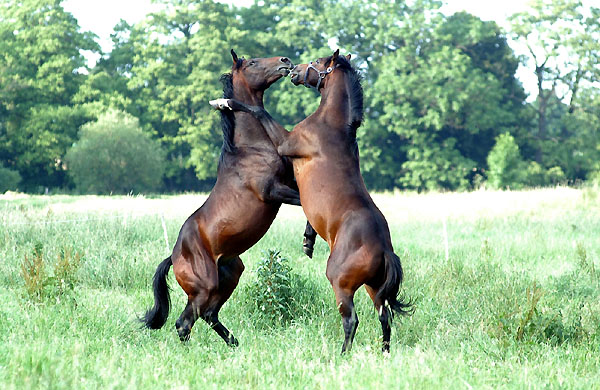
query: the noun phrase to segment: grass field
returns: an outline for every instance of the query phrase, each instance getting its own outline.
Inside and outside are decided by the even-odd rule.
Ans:
[[[374,197],[390,224],[395,249],[405,268],[404,293],[417,301],[413,317],[395,319],[390,356],[380,354],[380,326],[368,295],[361,288],[356,298],[360,324],[351,354],[339,355],[344,333],[325,272],[328,249],[321,239],[317,244],[313,260],[303,256],[301,248],[304,218],[300,208],[284,207],[265,238],[241,257],[247,266],[238,288],[221,312],[221,319],[240,341],[240,347],[231,350],[202,320],[195,325],[189,344],[180,344],[173,325],[184,306],[184,294],[171,276],[173,309],[165,327],[157,331],[141,330],[135,318],[152,305],[151,278],[159,262],[169,254],[183,220],[205,200],[203,195],[164,196],[155,198],[129,197],[30,196],[10,194],[0,197],[0,389],[384,389],[559,388],[600,389],[600,190],[596,188],[575,189],[563,188],[517,192],[490,192],[434,194],[387,194]],[[256,267],[265,249],[278,249],[290,262],[295,287],[292,321],[270,324],[251,304],[253,287],[257,282]],[[38,273],[43,263],[46,274]],[[162,221],[168,236],[168,250]]]

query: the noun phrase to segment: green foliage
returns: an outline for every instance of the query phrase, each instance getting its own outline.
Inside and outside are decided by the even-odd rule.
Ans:
[[[7,0],[3,6],[0,25],[0,163],[21,173],[20,190],[39,191],[45,187],[69,187],[64,156],[83,124],[97,120],[97,114],[110,108],[123,111],[138,119],[142,130],[160,142],[165,153],[164,190],[209,190],[214,182],[222,138],[218,115],[205,102],[221,95],[220,75],[231,70],[230,48],[247,57],[283,55],[300,64],[331,53],[330,44],[352,55],[354,65],[362,72],[365,97],[364,122],[358,133],[362,171],[369,189],[469,189],[478,187],[486,175],[487,159],[498,135],[511,133],[526,164],[521,185],[539,186],[593,179],[600,171],[600,99],[594,84],[599,78],[600,8],[583,6],[579,0],[533,1],[527,11],[513,15],[509,32],[465,12],[448,15],[440,13],[440,0],[395,1],[297,0],[288,1],[272,0],[256,2],[248,7],[237,7],[209,0],[158,0],[158,10],[132,26],[123,20],[114,27],[112,52],[104,54],[94,69],[88,69],[82,51],[100,52],[93,34],[81,30],[76,20],[56,0]],[[315,110],[320,101],[314,91],[294,87],[284,79],[272,86],[265,96],[265,108],[289,129]],[[529,104],[515,73],[519,65],[531,70],[538,81],[537,98]],[[527,52],[514,51],[507,45],[507,35],[520,42]]]
[[[68,152],[65,158],[71,175],[78,189],[83,192],[100,193],[134,193],[154,191],[159,188],[164,170],[164,158],[159,143],[141,130],[136,119],[126,114],[112,109],[99,117],[97,122],[88,123],[81,128],[79,139]]]
[[[363,160],[367,181],[371,185],[374,176],[390,176],[381,184],[414,189],[463,189],[471,187],[474,172],[482,171],[495,136],[519,125],[524,94],[513,75],[518,63],[497,25],[492,22],[484,22],[464,12],[447,17],[435,13],[430,19],[420,13],[403,10],[404,28],[390,26],[384,47],[398,47],[385,52],[369,66],[375,77],[366,89],[369,105],[369,117],[361,131]],[[418,30],[407,26],[421,26]]]
[[[48,282],[46,267],[43,257],[42,249],[42,245],[38,244],[31,255],[25,255],[24,259],[21,265],[21,275],[24,282],[25,292],[28,298],[34,301],[40,301],[44,296],[44,289]]]
[[[21,274],[24,284],[25,296],[28,300],[38,303],[46,299],[58,297],[65,295],[73,290],[77,281],[77,273],[80,266],[82,257],[81,253],[65,247],[61,248],[58,256],[51,272],[48,268],[48,265],[43,252],[43,244],[37,243],[32,253],[28,255],[24,254],[24,259],[21,265]]]
[[[67,148],[74,141],[78,127],[91,118],[85,108],[74,103],[73,98],[86,77],[86,61],[81,52],[85,50],[98,51],[98,45],[93,41],[94,35],[81,31],[73,15],[64,11],[58,0],[29,0],[21,1],[9,0],[2,3],[0,21],[0,105],[0,161],[7,161],[21,173],[23,190],[35,191],[40,186],[59,187],[64,185],[64,173],[62,161]]]
[[[10,190],[14,191],[17,190],[19,184],[21,180],[21,176],[18,172],[5,167],[0,164],[0,194]]]
[[[262,317],[267,324],[279,324],[288,322],[292,317],[293,296],[292,281],[293,275],[287,259],[281,256],[279,251],[271,249],[263,252],[263,255],[257,266],[256,271],[257,280],[247,292],[250,302],[252,302],[256,311],[260,313]]]
[[[488,165],[488,182],[493,188],[500,189],[509,187],[514,188],[518,188],[522,182],[522,171],[524,166],[518,147],[513,136],[508,133],[504,133],[496,137],[496,143],[490,152],[487,159]]]

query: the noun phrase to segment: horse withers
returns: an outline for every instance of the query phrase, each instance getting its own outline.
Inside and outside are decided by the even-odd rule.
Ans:
[[[354,307],[353,297],[357,289],[364,285],[374,304],[382,327],[384,352],[389,352],[393,312],[409,315],[412,311],[412,302],[404,302],[398,295],[403,276],[402,264],[393,249],[388,224],[366,189],[359,167],[359,154],[355,132],[362,122],[363,112],[363,93],[358,73],[351,65],[348,57],[340,56],[337,50],[333,55],[310,63],[296,66],[291,73],[292,82],[296,85],[303,85],[317,89],[321,95],[320,105],[314,113],[295,126],[291,133],[282,127],[261,106],[251,106],[235,99],[219,99],[210,103],[218,109],[248,112],[260,120],[280,155],[291,158],[304,212],[317,233],[329,244],[331,252],[327,262],[326,275],[334,290],[338,309],[342,317],[345,338],[342,347],[342,353],[351,348],[359,320]]]
[[[220,321],[218,317],[219,311],[236,287],[245,268],[239,255],[255,244],[266,232],[272,223],[282,203],[300,205],[299,196],[289,164],[279,155],[260,122],[252,116],[242,112],[221,112],[224,141],[218,166],[217,181],[205,203],[189,217],[183,225],[171,255],[159,264],[153,279],[154,305],[141,319],[148,328],[159,329],[165,324],[170,308],[170,299],[166,278],[171,264],[177,281],[188,297],[187,305],[176,322],[176,328],[181,341],[187,341],[196,319],[202,318],[230,345],[237,345],[238,341]],[[289,73],[294,66],[287,57],[257,58],[249,59],[239,58],[232,49],[233,66],[231,72],[220,77],[224,87],[224,96],[262,107],[264,91],[273,83]],[[304,239],[314,239],[315,234]]]

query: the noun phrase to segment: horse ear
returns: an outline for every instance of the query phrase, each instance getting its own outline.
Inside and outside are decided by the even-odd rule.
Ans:
[[[348,54],[346,57],[347,60],[349,61],[351,58],[351,54]]]
[[[231,50],[231,53],[232,57],[234,66],[236,63],[237,65],[238,57],[234,50],[232,48]]]
[[[338,49],[333,53],[332,60],[333,61],[334,61],[338,58],[339,54],[339,49]]]

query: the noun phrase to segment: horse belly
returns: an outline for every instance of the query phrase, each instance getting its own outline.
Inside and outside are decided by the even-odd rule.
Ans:
[[[217,254],[217,257],[229,257],[239,255],[248,249],[261,239],[267,231],[275,218],[279,209],[278,205],[266,204],[254,198],[253,201],[241,201],[234,206],[227,215],[223,215],[213,226],[212,233],[215,237],[216,246],[213,253]]]

